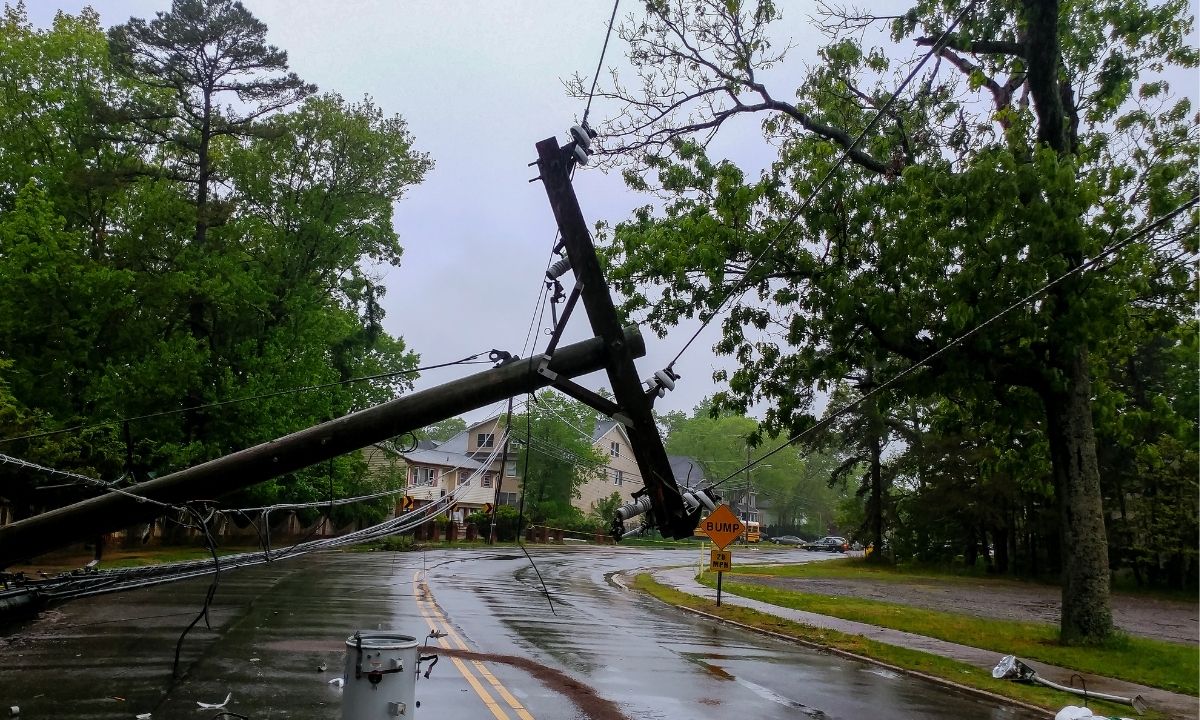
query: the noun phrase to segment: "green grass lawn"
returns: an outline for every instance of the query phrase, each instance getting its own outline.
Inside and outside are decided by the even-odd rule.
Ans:
[[[718,608],[709,600],[696,597],[658,583],[648,574],[639,574],[633,586],[671,605],[691,608],[761,630],[782,634],[807,644],[836,649],[905,669],[948,680],[961,685],[1051,710],[1056,712],[1071,700],[1062,693],[1042,686],[1021,684],[992,678],[989,671],[932,654],[878,642],[861,636],[816,628],[745,608],[727,605]],[[1095,711],[1114,716],[1128,715],[1132,713],[1128,706],[1094,702],[1089,703]],[[1148,720],[1158,720],[1166,716],[1152,711],[1142,716]]]
[[[803,593],[736,581],[737,572],[726,577],[723,587],[728,592],[780,606],[906,631],[968,646],[996,651],[998,656],[1012,654],[1024,658],[1191,695],[1200,693],[1200,654],[1196,647],[1120,635],[1101,647],[1061,645],[1058,641],[1058,628],[1052,624],[989,619],[963,614],[943,612],[860,598]],[[889,575],[885,572],[875,574],[872,568],[858,572],[843,566],[826,568],[824,576],[802,571],[797,573],[812,576],[881,579]],[[761,574],[785,575],[790,568],[755,568]],[[715,587],[715,576],[706,573],[701,582]]]

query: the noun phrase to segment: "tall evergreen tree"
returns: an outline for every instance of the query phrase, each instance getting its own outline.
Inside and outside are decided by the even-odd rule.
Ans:
[[[210,188],[213,181],[212,142],[220,136],[244,137],[263,133],[259,120],[304,98],[316,90],[287,69],[287,53],[265,42],[267,28],[237,0],[174,0],[170,12],[158,12],[152,21],[136,18],[109,30],[112,58],[118,70],[149,86],[161,89],[172,104],[158,107],[126,108],[137,122],[157,140],[167,142],[180,152],[181,175],[195,184],[196,221],[194,241],[204,247],[212,217],[209,210]],[[230,106],[222,113],[219,103],[222,96],[233,94],[241,108]],[[164,117],[172,121],[162,125]]]

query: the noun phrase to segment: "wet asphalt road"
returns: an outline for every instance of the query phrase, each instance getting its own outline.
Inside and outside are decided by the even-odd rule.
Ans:
[[[345,639],[357,629],[389,629],[421,637],[433,626],[449,633],[436,642],[442,657],[428,679],[417,679],[418,717],[445,720],[609,720],[613,718],[677,720],[817,718],[867,720],[914,718],[1013,720],[1033,716],[869,665],[834,657],[685,614],[611,582],[613,572],[694,562],[699,551],[541,547],[532,552],[555,606],[551,611],[533,568],[518,549],[413,553],[329,553],[227,573],[222,578],[210,616],[211,632],[201,622],[186,639],[180,656],[184,679],[171,683],[171,667],[178,635],[199,609],[208,581],[190,581],[70,602],[7,634],[0,645],[0,707],[21,706],[21,718],[129,719],[149,711],[154,718],[211,718],[217,711],[198,711],[196,701],[219,702],[233,693],[228,709],[251,718],[340,719],[341,692],[328,682],[343,674]]]

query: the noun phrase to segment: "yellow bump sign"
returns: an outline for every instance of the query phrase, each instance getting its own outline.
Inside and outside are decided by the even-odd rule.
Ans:
[[[724,572],[731,571],[732,565],[732,552],[723,550],[710,550],[710,571],[717,572]]]
[[[700,528],[712,541],[721,551],[744,532],[744,525],[730,509],[727,505],[721,504],[708,517],[701,521]]]

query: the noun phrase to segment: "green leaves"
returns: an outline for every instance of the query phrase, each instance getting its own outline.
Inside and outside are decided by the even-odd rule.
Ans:
[[[152,22],[134,20],[112,33],[124,77],[111,71],[108,45],[96,14],[59,15],[50,30],[33,29],[19,8],[6,8],[0,27],[0,241],[0,380],[0,413],[12,417],[5,436],[147,414],[163,414],[130,424],[131,443],[127,448],[118,425],[11,445],[6,451],[111,478],[128,471],[140,480],[262,442],[387,399],[411,386],[411,375],[252,399],[243,398],[414,368],[418,357],[382,330],[381,287],[364,267],[398,263],[403,250],[392,224],[392,207],[431,167],[399,116],[388,115],[368,98],[348,103],[336,94],[314,97],[289,113],[283,108],[312,90],[282,70],[286,55],[262,41],[265,27],[234,1],[182,0]],[[378,488],[357,458],[340,458],[330,466],[297,473],[246,493],[246,499],[322,499],[331,481],[340,497]],[[197,101],[234,87],[246,102],[235,117],[212,108],[208,130],[202,133]],[[174,50],[192,47],[229,73],[215,84],[180,65]],[[201,141],[206,137],[209,176],[225,180],[220,199],[198,192]],[[164,89],[161,74],[179,72],[182,84]],[[363,510],[365,520],[386,509],[386,503]],[[69,502],[71,494],[37,500]],[[182,410],[221,401],[220,407]]]

